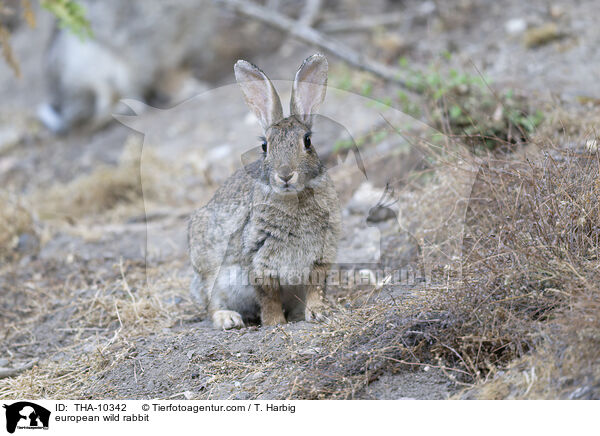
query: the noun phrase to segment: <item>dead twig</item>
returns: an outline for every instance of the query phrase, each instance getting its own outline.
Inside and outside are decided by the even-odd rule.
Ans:
[[[410,88],[400,72],[374,60],[370,59],[349,47],[315,29],[267,8],[244,0],[215,0],[228,8],[241,15],[257,20],[286,33],[306,43],[315,45],[326,52],[339,58],[352,66],[373,74],[387,81],[392,82],[412,93],[416,91]]]
[[[298,21],[300,24],[311,27],[315,23],[318,18],[319,13],[322,5],[322,0],[307,0]]]

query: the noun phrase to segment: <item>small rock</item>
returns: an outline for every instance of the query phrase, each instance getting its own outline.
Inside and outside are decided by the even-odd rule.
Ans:
[[[251,380],[257,380],[263,378],[265,376],[264,372],[260,371],[258,371],[254,373],[250,376]]]
[[[191,360],[195,352],[196,351],[191,350],[193,351],[189,351],[187,354],[188,361],[189,360]]]
[[[527,28],[527,23],[525,19],[521,18],[514,18],[509,20],[505,24],[505,30],[507,34],[512,35],[517,35],[523,33]]]
[[[235,381],[234,384],[235,387],[237,388],[241,387],[241,383],[239,381]]]
[[[0,360],[0,367],[7,367],[9,362],[8,359],[3,358],[1,359]]]
[[[468,85],[463,83],[462,83],[458,85],[457,90],[460,95],[466,95],[468,94],[470,89]]]

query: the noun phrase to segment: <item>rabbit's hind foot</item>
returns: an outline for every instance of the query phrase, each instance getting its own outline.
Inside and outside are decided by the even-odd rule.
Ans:
[[[230,310],[216,310],[212,315],[212,319],[214,327],[220,329],[227,330],[235,328],[242,328],[245,326],[241,316],[238,312]]]
[[[284,315],[279,288],[275,287],[265,286],[259,294],[259,297],[261,309],[261,324],[264,326],[272,326],[286,323],[286,319]]]

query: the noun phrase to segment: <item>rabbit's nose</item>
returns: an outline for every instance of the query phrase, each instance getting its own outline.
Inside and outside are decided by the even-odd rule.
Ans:
[[[282,175],[279,176],[281,180],[282,180],[287,183],[292,178],[292,174],[291,173],[286,175],[284,175],[286,176]]]
[[[279,179],[281,179],[284,183],[288,183],[292,178],[294,176],[294,172],[291,171],[290,167],[287,166],[283,166],[278,169],[277,174]]]

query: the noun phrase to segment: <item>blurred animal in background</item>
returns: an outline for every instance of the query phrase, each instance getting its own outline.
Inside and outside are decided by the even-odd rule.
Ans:
[[[38,110],[38,116],[45,126],[56,133],[65,133],[78,124],[89,124],[93,127],[101,127],[111,120],[111,113],[117,101],[124,97],[143,100],[151,104],[165,104],[190,97],[203,87],[196,79],[211,84],[217,83],[224,75],[229,74],[230,65],[237,58],[276,49],[282,41],[280,33],[256,23],[242,20],[215,5],[209,0],[169,0],[153,2],[138,0],[124,2],[116,0],[80,0],[90,24],[93,37],[83,38],[57,26],[52,36],[45,57],[48,97]],[[301,7],[298,2],[280,1],[278,7],[289,12]]]

